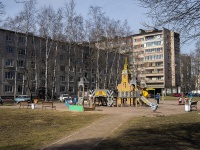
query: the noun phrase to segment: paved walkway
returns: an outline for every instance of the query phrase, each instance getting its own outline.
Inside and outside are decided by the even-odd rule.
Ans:
[[[177,105],[177,101],[161,101],[161,103],[156,113],[153,112],[150,107],[144,107],[146,106],[138,107],[96,107],[96,111],[86,112],[87,113],[102,113],[109,114],[107,117],[84,128],[64,138],[59,140],[56,142],[51,144],[44,148],[44,150],[64,150],[68,149],[73,150],[89,150],[94,149],[99,143],[100,145],[102,140],[106,140],[114,131],[118,129],[126,123],[126,121],[132,117],[137,116],[148,116],[152,117],[157,116],[165,116],[173,114],[184,113],[189,113],[185,111],[184,105]],[[63,110],[67,108],[66,107],[62,107],[60,106],[59,110]]]

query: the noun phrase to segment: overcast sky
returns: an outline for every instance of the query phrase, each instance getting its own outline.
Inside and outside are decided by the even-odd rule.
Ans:
[[[123,22],[126,18],[127,20],[129,25],[134,34],[137,34],[139,31],[139,29],[145,29],[142,25],[141,23],[145,21],[147,23],[151,26],[151,19],[148,19],[145,15],[146,9],[139,7],[139,6],[135,1],[131,0],[74,0],[74,1],[76,5],[76,11],[77,13],[82,15],[86,20],[88,13],[88,11],[90,6],[98,6],[102,8],[102,12],[105,12],[105,15],[116,20],[120,20]],[[19,11],[23,9],[23,3],[17,3],[13,0],[0,0],[1,1],[2,1],[5,6],[6,16],[15,16]],[[55,10],[60,7],[64,7],[63,6],[65,2],[69,3],[69,0],[37,0],[39,9],[41,6],[48,5],[46,6],[51,5]],[[181,45],[181,52],[184,53],[188,53],[195,48],[194,43],[192,43],[188,45]],[[26,1],[24,0],[15,0],[18,1]]]

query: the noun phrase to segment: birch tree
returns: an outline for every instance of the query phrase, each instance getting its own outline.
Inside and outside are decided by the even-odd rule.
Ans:
[[[82,42],[84,36],[83,29],[84,31],[83,24],[83,18],[81,15],[77,15],[77,14],[75,10],[76,3],[75,5],[74,0],[69,1],[71,2],[65,4],[65,9],[66,9],[65,13],[66,23],[66,30],[65,30],[67,42],[69,43],[68,56],[69,54],[68,67],[71,68],[71,69],[67,69],[70,70],[71,70],[73,67],[74,73],[74,84],[72,85],[70,85],[70,77],[72,76],[70,72],[70,71],[68,71],[68,81],[67,86],[68,92],[73,92],[68,90],[71,88],[73,85],[73,89],[75,89],[74,93],[77,93],[76,89],[77,89],[78,82],[77,73],[77,66],[81,65],[80,60],[78,60],[80,53],[77,51],[79,51],[78,44]]]
[[[19,14],[22,19],[22,32],[25,33],[25,43],[24,47],[25,47],[24,67],[23,81],[22,90],[22,94],[25,94],[26,92],[26,88],[27,86],[31,94],[31,100],[32,98],[32,79],[31,75],[33,74],[33,70],[30,70],[28,66],[27,68],[28,63],[27,59],[30,58],[27,54],[29,54],[33,51],[31,50],[33,49],[29,48],[31,51],[28,52],[28,39],[30,32],[32,32],[32,35],[35,29],[35,25],[36,21],[35,22],[36,6],[36,0],[29,0],[24,3],[24,10],[22,10]]]
[[[103,35],[103,26],[102,22],[103,24],[104,12],[103,14],[100,7],[95,7],[91,6],[89,9],[89,12],[91,24],[91,37],[94,42],[95,40],[95,46],[97,50],[96,55],[96,80],[95,78],[96,89],[99,89],[99,79],[100,77],[99,70],[100,72],[99,67],[99,62],[100,46],[100,42]]]
[[[75,33],[74,28],[74,24],[75,26],[74,22],[76,14],[75,9],[75,4],[73,0],[69,0],[71,1],[69,3],[65,3],[65,10],[66,8],[65,15],[66,22],[65,33],[66,37],[68,44],[69,42],[68,49],[68,64],[67,81],[67,88],[68,92],[67,93],[69,92],[70,86],[70,71],[72,68],[73,64],[71,64],[72,59],[71,57],[72,53],[72,49],[71,51],[73,45]]]
[[[191,61],[191,83],[190,81],[191,90],[200,90],[200,41],[197,41],[195,49],[190,53]],[[185,60],[184,61],[185,63]]]
[[[53,69],[53,80],[51,94],[53,99],[53,96],[56,92],[57,94],[56,83],[57,79],[56,72],[57,63],[59,46],[60,46],[59,43],[62,43],[64,35],[63,34],[63,14],[61,9],[58,9],[58,10],[55,17],[54,16],[53,33],[53,39],[55,42],[54,60]]]
[[[45,44],[45,50],[42,49],[43,52],[44,50],[45,56],[44,60],[45,64],[45,82],[45,101],[47,101],[48,91],[49,90],[48,85],[48,76],[50,56],[50,52],[52,51],[52,47],[53,43],[52,38],[51,40],[53,33],[53,23],[55,15],[55,13],[53,9],[49,6],[49,7],[44,6],[46,7],[41,8],[41,9],[38,14],[38,22],[40,38],[41,36],[44,40]]]

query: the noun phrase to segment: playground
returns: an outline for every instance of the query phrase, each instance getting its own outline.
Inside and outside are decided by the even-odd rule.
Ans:
[[[21,132],[17,133],[24,139],[27,149],[42,149],[46,150],[69,149],[77,150],[104,149],[170,149],[197,149],[200,147],[199,140],[200,133],[198,129],[200,121],[200,113],[197,108],[199,107],[197,101],[195,103],[195,111],[191,111],[189,99],[185,104],[180,103],[180,100],[169,100],[160,98],[159,105],[154,98],[149,98],[147,89],[137,84],[136,79],[131,79],[127,61],[126,59],[122,73],[122,80],[117,87],[118,95],[113,95],[114,91],[106,89],[98,89],[85,91],[84,82],[83,78],[79,83],[78,100],[75,105],[68,102],[72,100],[65,100],[65,103],[60,103],[55,101],[43,102],[45,101],[35,104],[31,104],[31,108],[20,108],[20,112],[23,118],[28,118],[27,123],[36,123],[36,128],[43,137],[47,133],[47,138],[46,137],[42,143],[39,139],[30,146],[26,144],[32,139],[26,139],[25,137],[28,129],[24,128],[25,132]],[[19,103],[12,106],[1,106],[0,108],[7,108],[19,110]],[[43,124],[46,116],[48,117],[46,123],[48,123],[43,134],[40,126],[44,127]],[[31,129],[32,133],[31,138],[38,139],[37,134],[35,134],[33,129]],[[26,117],[24,111],[30,114]],[[34,115],[33,119],[29,118],[33,113]],[[12,119],[8,124],[13,125]],[[165,143],[174,143],[169,146]],[[55,123],[56,117],[60,118]],[[15,136],[15,134],[10,133],[10,136]],[[55,139],[53,134],[60,134],[55,136]],[[47,139],[49,135],[51,140]],[[38,113],[41,117],[37,117]],[[63,125],[63,117],[65,121]],[[1,137],[1,139],[5,139],[5,137]],[[72,128],[76,126],[76,129]],[[29,127],[33,125],[28,125]]]

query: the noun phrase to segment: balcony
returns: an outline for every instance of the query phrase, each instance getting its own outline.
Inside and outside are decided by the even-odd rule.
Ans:
[[[154,84],[159,83],[164,83],[164,79],[157,80],[153,79],[155,80],[146,79],[145,82],[148,83],[156,83]]]
[[[164,76],[163,72],[150,72],[146,73],[148,72],[143,73],[147,76]]]
[[[147,87],[153,88],[151,87],[156,88],[164,88],[165,87],[164,83],[162,84],[150,84],[146,83],[146,87],[149,88]]]

